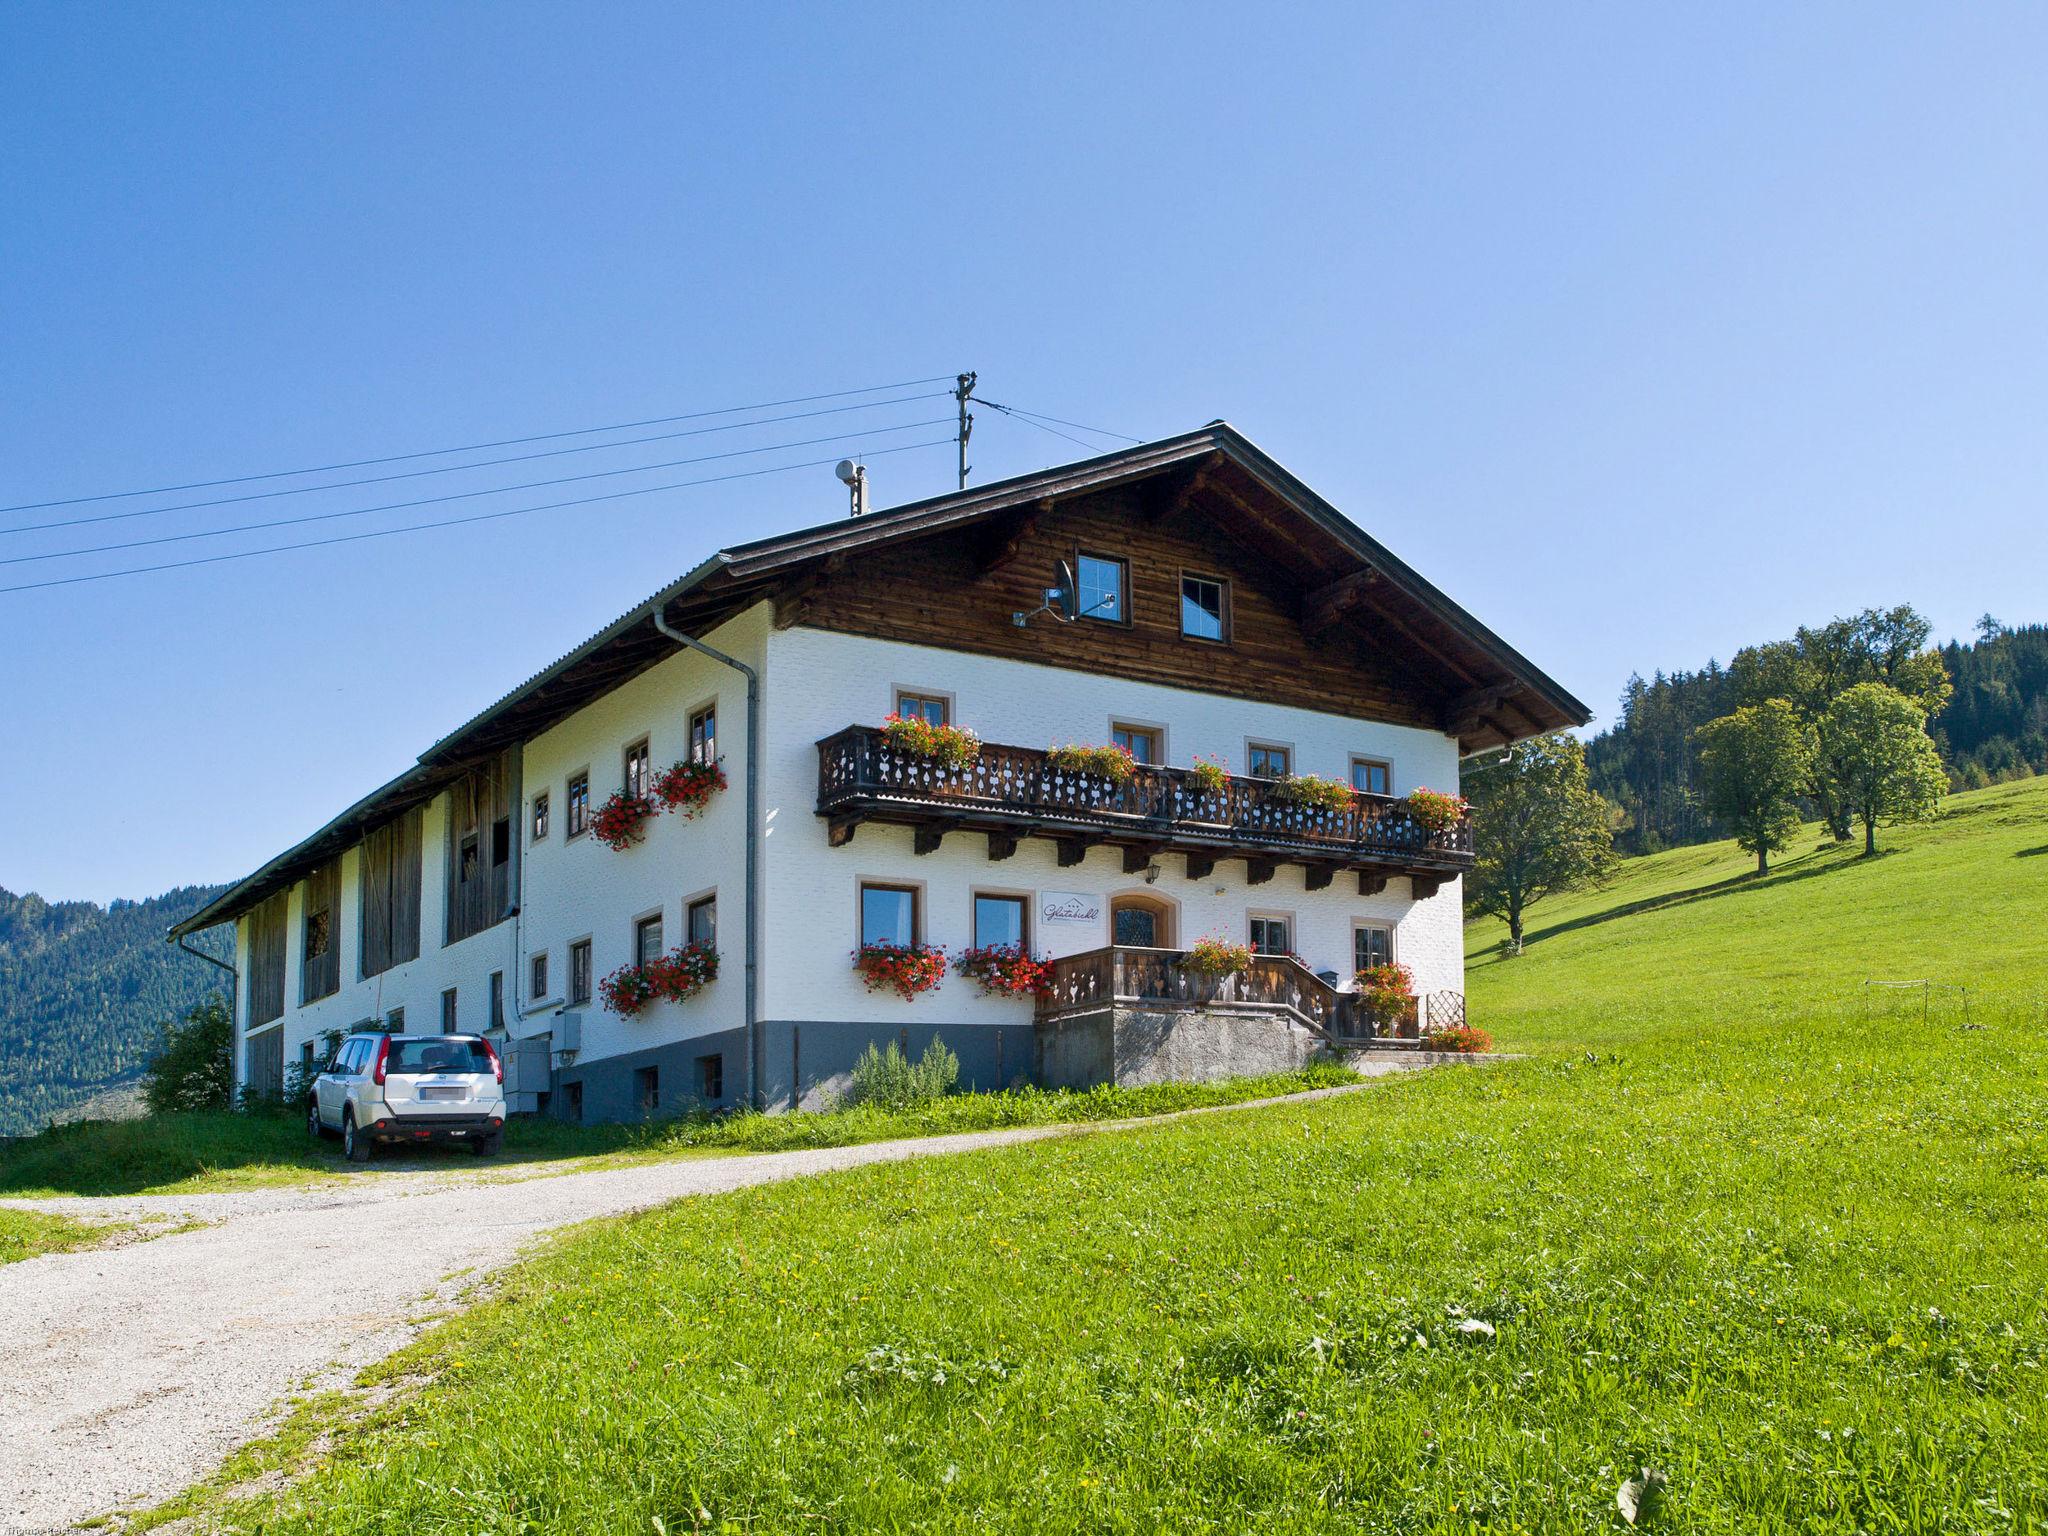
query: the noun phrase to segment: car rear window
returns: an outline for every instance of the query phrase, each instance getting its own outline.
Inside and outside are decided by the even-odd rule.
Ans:
[[[386,1074],[461,1073],[483,1073],[491,1070],[488,1054],[482,1041],[458,1039],[395,1040],[391,1042],[386,1064]]]

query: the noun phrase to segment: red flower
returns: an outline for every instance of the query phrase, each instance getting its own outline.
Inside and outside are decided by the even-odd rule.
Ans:
[[[687,819],[693,818],[715,794],[727,788],[727,778],[720,762],[706,763],[692,760],[675,763],[654,781],[653,795],[666,810],[682,814]]]
[[[1036,958],[1017,945],[993,945],[961,950],[953,959],[954,970],[978,982],[984,996],[1022,997],[1040,994],[1050,989],[1053,971],[1052,960]]]
[[[908,1001],[942,983],[946,968],[946,953],[938,947],[920,944],[901,945],[890,943],[874,942],[864,944],[852,952],[853,966],[870,992],[886,989],[894,990]]]
[[[653,798],[648,796],[630,796],[620,792],[610,796],[592,816],[590,825],[593,837],[613,851],[621,851],[640,840],[644,825],[659,810]]]
[[[608,975],[599,984],[599,993],[606,1009],[629,1018],[653,1000],[683,1001],[693,996],[718,975],[719,957],[715,948],[695,940],[667,954],[652,959],[644,966],[628,965]]]

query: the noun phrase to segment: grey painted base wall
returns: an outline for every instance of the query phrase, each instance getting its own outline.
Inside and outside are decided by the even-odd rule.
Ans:
[[[1029,1023],[998,1026],[937,1022],[904,1030],[835,1021],[764,1021],[762,1028],[764,1101],[767,1110],[818,1109],[849,1087],[852,1066],[870,1043],[880,1048],[896,1043],[915,1061],[936,1037],[960,1058],[960,1087],[986,1092],[1034,1080],[1034,1027]],[[643,1104],[644,1070],[656,1071],[656,1116],[673,1115],[697,1108],[732,1108],[744,1103],[747,1067],[745,1030],[733,1030],[558,1068],[547,1109],[555,1117],[592,1123],[649,1118]],[[723,1093],[714,1099],[699,1094],[701,1059],[719,1057]]]
[[[1201,1012],[1112,1008],[1048,1021],[1037,1026],[1037,1078],[1045,1087],[1082,1089],[1103,1084],[1130,1086],[1172,1081],[1206,1081],[1292,1071],[1335,1054],[1322,1038],[1282,1014],[1214,1009]]]
[[[1108,1083],[1128,1086],[1171,1081],[1206,1081],[1291,1071],[1335,1054],[1322,1038],[1281,1014],[1259,1011],[1153,1011],[1119,1007],[1042,1023],[995,1026],[943,1022],[897,1029],[836,1021],[772,1021],[763,1023],[763,1101],[770,1112],[825,1107],[850,1086],[851,1068],[867,1046],[897,1044],[915,1061],[938,1038],[961,1059],[960,1087],[983,1092],[1035,1082],[1045,1087],[1082,1089]],[[742,1105],[746,1091],[746,1031],[733,1030],[557,1069],[547,1112],[586,1124],[648,1118],[643,1071],[654,1070],[655,1117]],[[705,1059],[718,1058],[722,1092],[713,1097],[700,1092]]]

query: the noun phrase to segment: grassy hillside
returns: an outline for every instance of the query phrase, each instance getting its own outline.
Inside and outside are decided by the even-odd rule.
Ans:
[[[157,1045],[159,1025],[221,986],[225,975],[164,943],[166,927],[212,898],[217,888],[187,887],[143,902],[118,901],[105,908],[86,902],[52,903],[0,889],[0,1136],[29,1133],[106,1090],[135,1080]],[[208,938],[225,957],[223,934]]]
[[[1979,793],[1872,863],[1814,854],[1765,882],[1743,881],[1733,850],[1702,848],[1642,861],[1609,891],[1542,913],[1529,955],[1474,966],[1474,1014],[1530,1060],[1407,1077],[1340,1099],[752,1190],[579,1230],[513,1274],[491,1302],[441,1327],[378,1374],[428,1383],[373,1413],[317,1406],[230,1475],[287,1467],[304,1476],[237,1509],[218,1489],[196,1500],[223,1527],[291,1532],[1006,1531],[1597,1531],[1617,1529],[1616,1489],[1641,1467],[1665,1480],[1647,1526],[1683,1532],[2039,1531],[2048,1520],[2048,1265],[2041,1238],[2048,1212],[2048,784]],[[1926,975],[1974,987],[1964,1014],[1866,999],[1861,980]]]

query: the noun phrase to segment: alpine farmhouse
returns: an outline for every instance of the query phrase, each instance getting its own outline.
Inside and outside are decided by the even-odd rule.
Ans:
[[[1415,791],[1457,792],[1461,758],[1589,719],[1585,706],[1241,435],[1222,423],[1102,457],[722,550],[429,748],[413,766],[179,924],[172,936],[235,924],[237,1079],[257,1092],[280,1092],[288,1064],[313,1065],[333,1031],[487,1032],[501,1043],[511,1108],[595,1121],[707,1107],[813,1105],[837,1090],[865,1046],[943,1041],[960,1056],[962,1086],[1055,1085],[1275,1070],[1333,1051],[1412,1048],[1420,1027],[1462,1017],[1460,874],[1472,863],[1469,819]],[[1417,1002],[1401,1017],[1357,1007],[1354,973],[1393,961],[1412,971]],[[1188,950],[1212,937],[1255,951],[1251,964],[1223,976],[1189,963]]]

